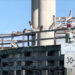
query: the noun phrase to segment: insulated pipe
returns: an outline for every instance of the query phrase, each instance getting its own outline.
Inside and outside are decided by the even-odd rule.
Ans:
[[[40,7],[39,8],[40,12],[39,10],[39,25],[43,27],[42,30],[49,30],[50,26],[54,24],[55,23],[53,19],[53,17],[54,17],[56,13],[54,12],[56,11],[55,8],[56,8],[55,4],[55,0],[39,0]],[[44,33],[41,33],[39,38],[53,38],[54,36],[54,32],[48,32]],[[41,40],[39,44],[42,45],[53,45],[54,44],[54,40],[43,40],[42,42]]]

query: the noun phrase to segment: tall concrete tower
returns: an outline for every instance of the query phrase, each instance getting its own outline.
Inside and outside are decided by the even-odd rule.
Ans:
[[[32,24],[34,29],[35,29],[39,28],[39,30],[41,26],[42,28],[42,30],[49,30],[49,29],[51,26],[52,25],[55,23],[54,17],[56,13],[55,14],[56,9],[54,8],[56,8],[55,4],[55,0],[32,0]],[[47,40],[45,40],[39,41],[39,39],[46,38],[54,38],[54,32],[43,32],[45,33],[41,33],[36,36],[37,40],[38,39],[39,43],[37,42],[35,42],[39,44],[36,44],[41,46],[44,45],[46,46],[47,45],[53,45],[54,44],[54,40],[53,39]],[[37,64],[43,65],[47,65],[47,62],[40,62],[36,63],[38,62],[33,62],[33,66],[34,64],[39,65]],[[49,73],[47,71],[43,71],[42,74],[42,75],[46,75]],[[34,54],[34,56],[39,55],[40,57],[40,54]],[[46,53],[45,53],[41,56],[46,55]]]
[[[54,12],[56,12],[55,8],[56,8],[55,4],[55,0],[32,0],[32,24],[35,29],[42,26],[43,27],[42,30],[49,30],[50,26],[54,24],[54,18],[52,17],[54,17],[56,13]],[[47,33],[43,33],[39,34],[39,37],[37,38],[53,38],[54,36],[54,32],[45,32]],[[54,40],[42,40],[44,41],[40,41],[39,44],[40,45],[50,45],[54,44]]]
[[[51,28],[51,25],[55,24],[54,23],[55,9],[56,8],[55,4],[55,0],[39,0],[40,7],[39,8],[39,25],[41,26],[42,24],[43,29],[41,30],[49,30],[50,26]],[[40,34],[40,38],[53,38],[54,36],[54,32],[45,32],[47,33],[42,33]],[[50,45],[54,44],[54,40],[43,40],[45,41],[40,41],[40,45]]]

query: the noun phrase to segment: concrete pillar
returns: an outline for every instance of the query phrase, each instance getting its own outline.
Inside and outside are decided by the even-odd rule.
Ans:
[[[42,27],[43,32],[45,30],[49,30],[49,29],[55,22],[54,17],[56,13],[55,12],[55,8],[56,8],[55,4],[55,0],[39,0],[39,6],[40,4],[39,9],[39,23],[40,27]],[[45,38],[54,38],[54,32],[52,31],[53,32],[48,32],[40,33],[39,39],[40,37],[40,39]],[[43,46],[50,45],[54,45],[54,39],[49,40],[51,39],[47,40],[43,40],[39,42],[39,44],[40,46],[45,45]],[[40,65],[46,66],[44,65],[48,66],[48,62],[40,62],[39,61]],[[42,75],[48,75],[48,71],[42,71]],[[48,55],[47,51],[46,53],[43,53],[42,56],[47,56]]]
[[[22,70],[21,73],[21,75],[25,75],[26,74],[25,70]],[[25,66],[25,62],[21,62],[21,66]],[[23,54],[19,57],[23,57],[22,58],[26,56]]]
[[[3,71],[1,69],[0,71],[0,75],[3,75]],[[0,67],[2,67],[3,66],[1,61],[0,63]],[[0,56],[0,60],[2,57],[3,56]]]
[[[14,75],[14,71],[8,71],[8,75]],[[13,58],[13,55],[11,54],[7,57],[9,58]],[[13,63],[8,63],[11,64]]]
[[[43,26],[42,30],[49,30],[50,27],[54,22],[53,18],[54,19],[53,17],[55,16],[55,0],[32,0],[32,24],[34,29],[35,27],[35,29],[39,27]],[[43,32],[45,33],[41,33],[36,36],[36,38],[40,39],[43,38],[54,38],[54,32]],[[36,45],[41,45],[39,46],[46,45],[53,45],[54,44],[54,40],[45,40],[41,41],[37,40],[40,42]],[[33,65],[39,65],[37,64],[42,65],[43,65],[43,66],[47,64],[47,62],[40,62],[36,63],[38,62],[33,62]],[[49,75],[47,73],[49,72],[44,71],[43,70],[42,75]],[[31,55],[36,56],[38,55],[41,56],[41,54],[37,53]],[[47,54],[48,53],[43,53],[42,56],[46,56]]]
[[[35,30],[39,27],[39,21],[38,23],[39,19],[38,21],[39,18],[39,14],[38,16],[39,12],[39,2],[38,4],[39,0],[32,0],[32,25]],[[30,65],[37,66],[38,66],[38,63],[39,62],[35,61]],[[31,56],[37,57],[38,55],[38,53],[32,53]],[[35,39],[38,39],[38,35],[37,33],[35,37],[32,37],[33,41]],[[34,46],[37,46],[38,44],[38,42],[36,40],[35,43],[31,44]],[[32,75],[36,73],[34,71]]]
[[[15,70],[14,71],[14,75],[21,75],[21,71]],[[20,56],[20,54],[16,54],[12,57],[17,58],[21,57]],[[18,62],[14,62],[14,66],[17,66],[18,64]]]
[[[55,8],[56,8],[55,4],[55,0],[39,0],[40,6],[39,11],[40,9],[39,15],[40,19],[39,17],[39,22],[40,26],[43,26],[43,29],[41,30],[49,30],[50,26],[54,23],[53,18],[55,15]],[[47,33],[42,33],[40,34],[40,38],[53,38],[54,36],[54,32],[45,32]],[[40,41],[40,45],[53,45],[54,44],[54,40],[42,40],[44,41]]]
[[[75,75],[75,69],[72,69],[71,71],[71,75]]]

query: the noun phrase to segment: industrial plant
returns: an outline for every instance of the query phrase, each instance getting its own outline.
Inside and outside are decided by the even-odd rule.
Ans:
[[[75,17],[72,17],[72,10],[70,10],[68,16],[64,17],[56,17],[56,0],[31,0],[31,11],[31,21],[29,21],[29,22],[31,29],[25,29],[22,31],[14,31],[10,34],[0,34],[0,75],[75,75],[75,50],[74,52],[75,46]]]

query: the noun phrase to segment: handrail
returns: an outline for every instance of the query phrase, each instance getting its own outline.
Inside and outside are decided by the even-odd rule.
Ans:
[[[56,19],[56,23],[60,23],[61,21],[62,25],[62,28],[55,28],[47,30],[42,31],[44,30],[38,30],[34,31],[32,30],[28,30],[24,29],[23,32],[20,32],[16,31],[18,32],[13,32],[10,34],[0,34],[0,46],[2,49],[6,47],[8,47],[13,48],[12,45],[15,45],[15,47],[20,47],[16,44],[22,44],[22,45],[24,48],[26,43],[26,46],[30,46],[30,42],[32,47],[32,43],[36,41],[38,41],[38,38],[33,40],[32,37],[35,37],[37,33],[38,34],[50,32],[55,32],[55,34],[59,34],[58,32],[60,32],[60,34],[63,34],[67,33],[65,32],[68,31],[67,26],[65,27],[64,28],[65,20],[66,17],[61,17],[61,20],[58,16]],[[60,39],[64,39],[67,37],[63,36],[54,36],[56,37],[48,38],[40,38],[39,40],[49,40],[52,39],[50,40],[55,39],[53,40]],[[70,22],[75,22],[75,17],[72,17],[70,20],[66,21],[67,23]],[[75,26],[74,25],[71,29],[71,30],[75,30]],[[75,39],[75,34],[74,37]],[[14,38],[19,38],[17,39]],[[8,46],[6,46],[6,45],[7,45]],[[10,46],[10,45],[11,45],[12,46]]]

